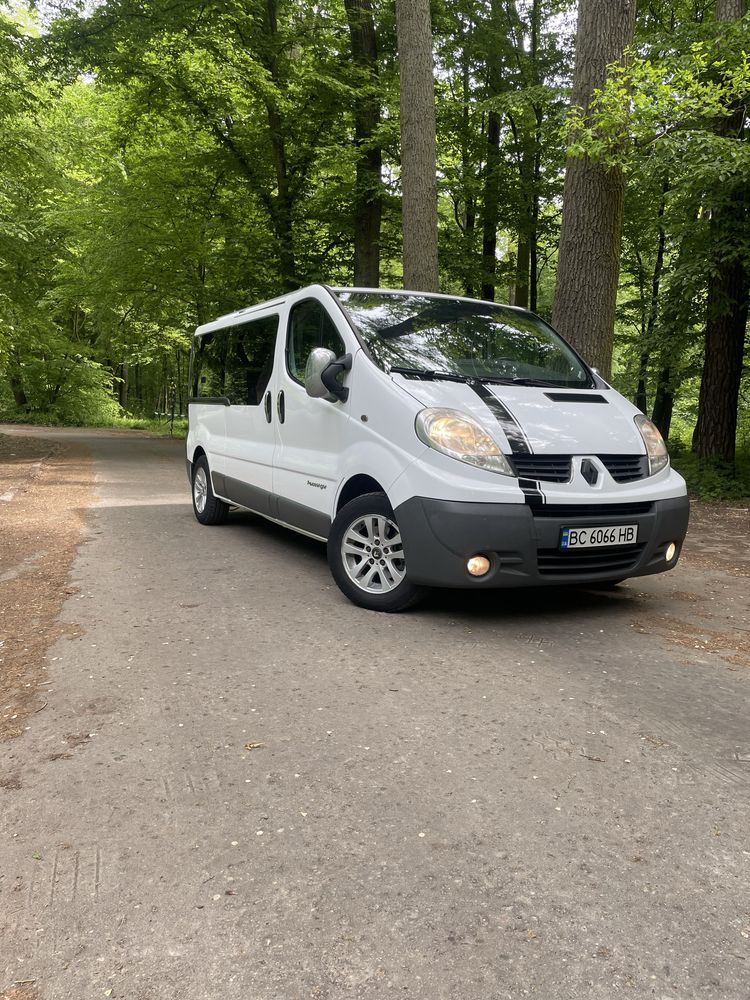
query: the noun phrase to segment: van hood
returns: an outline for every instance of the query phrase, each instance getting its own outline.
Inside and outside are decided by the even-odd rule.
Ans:
[[[470,414],[488,430],[507,454],[519,451],[530,451],[535,454],[606,455],[645,455],[645,446],[633,420],[640,411],[613,389],[579,391],[549,387],[511,386],[443,381],[423,381],[393,374],[393,380],[426,407],[447,407]]]

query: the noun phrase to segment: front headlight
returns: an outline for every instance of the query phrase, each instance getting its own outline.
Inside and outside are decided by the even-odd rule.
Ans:
[[[495,441],[480,424],[471,417],[457,410],[440,408],[423,409],[417,416],[415,426],[417,435],[423,443],[450,457],[474,466],[496,473],[509,476],[515,475],[506,458]]]
[[[665,443],[660,432],[654,423],[643,415],[635,415],[634,420],[646,447],[649,461],[649,475],[653,475],[663,470],[669,463],[669,457]]]

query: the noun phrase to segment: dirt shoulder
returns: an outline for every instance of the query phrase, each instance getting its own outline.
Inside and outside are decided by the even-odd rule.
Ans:
[[[73,590],[68,583],[69,570],[85,529],[85,512],[93,497],[93,461],[79,445],[48,441],[38,437],[0,436],[0,742],[19,736],[29,724],[29,717],[45,708],[46,651],[62,634],[70,634],[70,627],[59,624],[63,602]]]

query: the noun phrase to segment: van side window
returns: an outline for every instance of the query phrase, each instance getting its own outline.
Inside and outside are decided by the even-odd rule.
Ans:
[[[315,300],[307,300],[295,306],[291,313],[286,347],[287,367],[290,375],[300,383],[304,382],[305,370],[309,355],[314,348],[323,347],[329,349],[338,357],[345,353],[346,348],[331,318],[321,303]]]
[[[227,396],[233,405],[259,405],[267,388],[273,369],[274,351],[278,326],[278,316],[272,316],[219,330],[195,338],[192,362],[192,396],[198,398]]]
[[[220,397],[225,395],[227,360],[229,345],[229,329],[224,329],[194,337],[192,361],[191,395],[195,398],[204,397]]]
[[[226,394],[232,404],[243,405],[260,405],[270,380],[273,368],[275,343],[278,330],[278,316],[270,316],[230,328],[230,344]]]

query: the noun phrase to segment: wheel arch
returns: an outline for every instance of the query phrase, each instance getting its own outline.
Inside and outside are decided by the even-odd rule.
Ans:
[[[385,488],[373,477],[369,475],[360,473],[349,477],[343,484],[339,492],[337,499],[335,513],[337,514],[342,508],[346,504],[360,496],[375,492],[381,492],[387,495]]]
[[[194,450],[191,461],[191,465],[194,465],[198,458],[202,456],[206,457],[206,453],[204,449],[201,445],[197,445]]]

